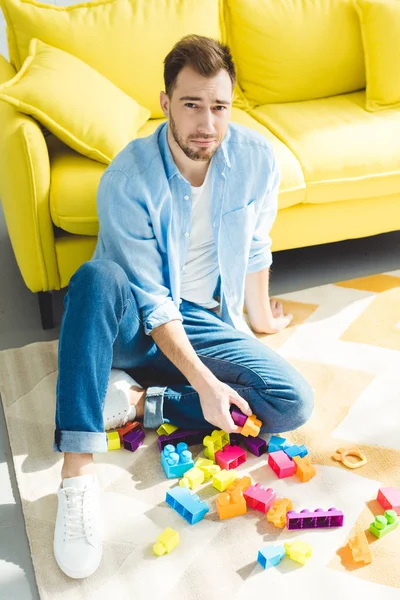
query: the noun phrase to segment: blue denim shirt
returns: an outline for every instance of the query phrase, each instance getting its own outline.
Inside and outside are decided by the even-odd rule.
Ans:
[[[180,278],[188,247],[191,225],[191,187],[189,182],[182,176],[173,159],[167,139],[167,122],[163,122],[151,136],[133,140],[115,157],[102,176],[97,193],[97,207],[100,227],[97,244],[92,259],[109,259],[118,263],[126,272],[138,305],[144,329],[147,336],[155,328],[174,319],[183,320],[180,310]],[[230,123],[224,139],[211,161],[212,195],[212,221],[220,274],[214,296],[219,298],[221,319],[235,328],[255,337],[244,319],[243,312],[246,274],[268,268],[272,262],[270,230],[277,214],[277,198],[280,178],[271,143],[259,133],[238,124]]]

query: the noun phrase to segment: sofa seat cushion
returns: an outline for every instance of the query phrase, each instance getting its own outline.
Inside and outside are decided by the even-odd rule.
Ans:
[[[76,153],[53,136],[49,136],[48,143],[51,166],[51,180],[50,203],[52,220],[56,226],[71,233],[83,235],[98,235],[98,222],[96,200],[98,184],[106,166]],[[273,145],[281,173],[281,181],[279,199],[279,208],[285,208],[300,203],[304,200],[306,189],[302,170],[298,161],[291,151],[273,134],[269,130],[243,111],[237,108],[232,108],[232,121],[254,129],[265,135]],[[137,137],[144,137],[152,134],[165,119],[153,119],[146,122],[144,126],[138,131]]]
[[[252,110],[251,114],[269,129],[290,148],[301,164],[306,182],[306,190],[305,203],[325,203],[337,201],[387,196],[400,192],[400,110],[393,110],[371,113],[365,110],[365,91],[327,98],[293,103],[263,105]]]

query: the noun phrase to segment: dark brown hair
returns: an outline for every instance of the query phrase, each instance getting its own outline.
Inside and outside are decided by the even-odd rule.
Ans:
[[[179,73],[185,66],[189,66],[198,73],[205,77],[211,77],[216,75],[221,69],[225,69],[228,73],[232,82],[232,87],[234,87],[236,82],[236,72],[230,48],[226,45],[214,39],[199,35],[191,34],[184,37],[178,42],[173,47],[164,60],[164,78],[166,94],[171,98],[172,93]]]

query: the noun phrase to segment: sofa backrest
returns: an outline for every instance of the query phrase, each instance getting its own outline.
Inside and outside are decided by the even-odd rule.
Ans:
[[[150,110],[152,118],[164,118],[159,101],[159,92],[164,89],[163,72],[163,60],[175,43],[185,35],[193,33],[221,39],[220,21],[222,13],[220,0],[100,0],[64,7],[38,3],[33,0],[0,0],[0,5],[6,17],[10,62],[18,71],[28,53],[29,41],[34,37],[74,55],[98,71],[139,103]]]
[[[358,16],[351,0],[224,0],[224,13],[225,37],[232,49],[238,72],[238,82],[244,94],[251,105],[288,102],[326,97],[355,91],[365,87],[364,56]]]

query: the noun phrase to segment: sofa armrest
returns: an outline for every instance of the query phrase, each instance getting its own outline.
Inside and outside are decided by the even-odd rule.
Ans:
[[[50,162],[46,142],[38,123],[30,117],[19,112],[12,106],[5,102],[0,101],[0,198],[2,203],[9,236],[18,265],[25,283],[32,292],[51,290],[60,288],[56,256],[53,224],[51,219],[49,202],[50,182]],[[10,79],[15,75],[15,70],[5,58],[0,55],[0,84]]]

